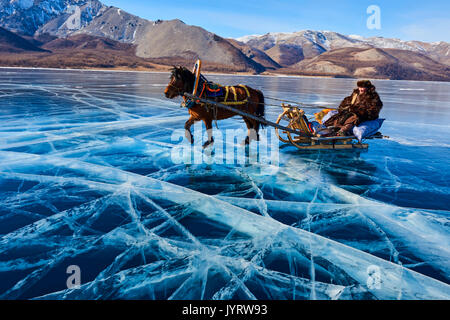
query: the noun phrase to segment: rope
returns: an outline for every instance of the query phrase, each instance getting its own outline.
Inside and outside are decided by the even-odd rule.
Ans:
[[[294,104],[303,108],[316,109],[321,109],[321,108],[337,110],[336,108],[332,108],[325,106],[316,105],[308,104],[303,103],[294,101],[286,100],[270,97],[264,96],[265,99],[274,100],[282,102],[290,103]],[[247,100],[236,102],[226,102],[226,100],[220,103],[227,105],[239,105],[247,103],[250,103],[247,98]],[[258,102],[254,102],[252,101],[251,103],[261,105],[275,107],[280,107],[280,105],[270,104]]]
[[[318,109],[319,108],[336,109],[323,106],[317,105],[307,104],[300,102],[293,101],[270,97],[265,96],[265,99],[273,100],[282,102],[291,103],[301,106],[304,108]]]
[[[250,94],[246,85],[240,84],[236,86],[223,86],[226,92],[224,100],[220,103],[227,105],[242,105],[246,103],[248,104],[249,100]],[[331,108],[324,106],[317,105],[307,104],[300,102],[287,100],[271,97],[264,96],[265,99],[273,100],[283,102],[290,103],[294,104],[303,108],[316,109],[324,108],[329,109],[334,109],[336,108]],[[242,101],[237,101],[237,95],[234,87],[240,87],[244,88],[247,94],[247,98]],[[228,101],[229,91],[231,87],[234,95],[234,101]],[[275,107],[279,107],[279,105],[252,102],[252,103],[260,105],[270,106]],[[202,90],[199,96],[197,96],[201,98],[208,83],[204,82]]]
[[[211,100],[207,100],[190,94],[185,92],[184,96],[188,98],[198,100],[204,103],[204,104],[211,105],[228,110],[240,115],[257,121],[265,125],[277,128],[286,131],[305,137],[306,136],[303,132],[287,127],[278,124],[268,120],[262,117],[256,116],[227,105],[217,102]]]

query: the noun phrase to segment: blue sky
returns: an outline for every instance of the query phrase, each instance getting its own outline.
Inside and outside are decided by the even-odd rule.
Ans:
[[[426,1],[410,0],[374,0],[368,1],[322,0],[308,1],[296,0],[233,0],[223,1],[205,0],[195,1],[169,0],[165,1],[133,0],[102,0],[104,4],[119,7],[132,14],[151,20],[161,19],[166,20],[179,18],[188,24],[202,27],[223,37],[230,37],[234,38],[251,34],[263,34],[269,32],[291,32],[308,29],[313,30],[327,30],[339,32],[343,34],[355,34],[363,36],[379,36],[409,40],[418,40],[430,42],[439,41],[445,41],[450,42],[450,0],[430,0]],[[369,16],[366,11],[370,5],[377,5],[381,12],[381,30],[368,30],[366,22]]]

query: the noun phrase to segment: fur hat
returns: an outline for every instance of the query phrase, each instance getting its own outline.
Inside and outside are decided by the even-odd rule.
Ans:
[[[368,80],[361,80],[357,82],[357,87],[362,88],[369,88],[373,87],[372,83]]]

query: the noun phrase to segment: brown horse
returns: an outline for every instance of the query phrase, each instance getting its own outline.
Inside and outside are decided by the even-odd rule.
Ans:
[[[212,126],[213,120],[221,120],[233,117],[238,114],[222,108],[218,108],[214,110],[200,103],[196,103],[188,109],[190,117],[185,123],[186,135],[187,139],[192,143],[194,142],[193,136],[190,129],[193,124],[198,121],[204,121],[208,135],[208,140],[203,146],[203,148],[213,144],[214,140],[212,134]],[[253,89],[249,87],[240,85],[238,86],[229,87],[229,98],[235,101],[232,106],[247,113],[260,117],[264,117],[264,97],[261,91]],[[183,67],[174,67],[171,71],[170,81],[164,92],[167,98],[172,99],[178,96],[182,96],[185,102],[188,100],[182,95],[186,92],[192,94],[195,81],[195,75],[190,71]],[[243,115],[243,119],[246,124],[248,131],[247,137],[244,142],[247,146],[254,139],[259,140],[259,131],[261,123],[255,120],[247,118]],[[212,101],[224,102],[224,97],[217,97]]]

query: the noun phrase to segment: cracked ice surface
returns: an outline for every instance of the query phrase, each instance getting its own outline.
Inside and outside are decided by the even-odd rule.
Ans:
[[[382,130],[392,140],[372,141],[369,152],[300,152],[289,146],[280,148],[279,168],[269,171],[266,164],[174,164],[170,153],[179,142],[170,140],[173,129],[182,128],[188,116],[186,110],[178,108],[178,101],[163,99],[162,91],[168,80],[167,74],[25,70],[1,69],[0,75],[0,297],[4,299],[379,299],[450,299],[449,204],[449,128],[443,124],[450,120],[448,84],[377,81],[376,85],[385,103],[383,114],[388,120]],[[225,84],[244,83],[261,89],[269,96],[314,103],[320,101],[334,105],[353,88],[353,80],[209,76],[215,81]],[[67,268],[77,264],[81,271],[81,287],[67,290]],[[245,127],[241,119],[219,121],[220,130]],[[271,106],[266,112],[273,121],[280,110]],[[380,282],[373,286],[371,270],[377,271]],[[412,122],[418,129],[409,132]],[[419,93],[404,88],[423,89]]]

